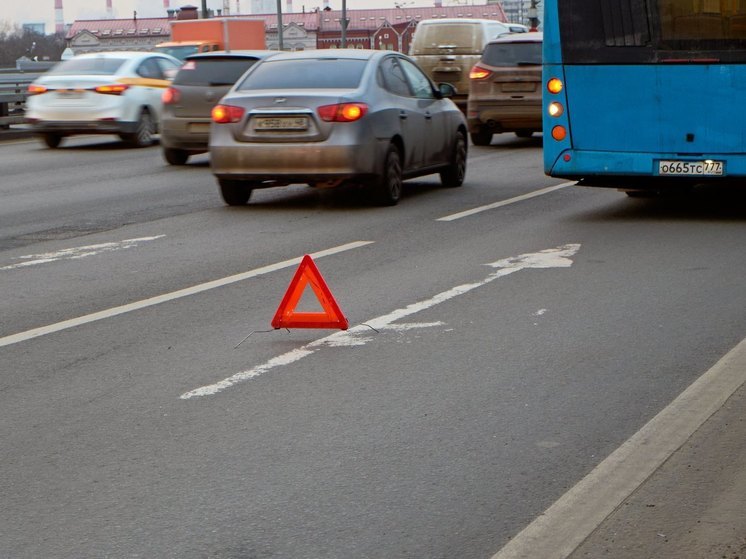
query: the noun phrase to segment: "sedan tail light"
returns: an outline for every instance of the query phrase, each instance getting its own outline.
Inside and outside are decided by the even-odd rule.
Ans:
[[[317,112],[323,121],[330,122],[353,122],[358,120],[364,116],[368,111],[368,105],[361,103],[343,103],[339,104],[327,105],[318,107]]]
[[[164,105],[169,105],[179,103],[181,95],[180,90],[173,87],[169,87],[162,93],[162,101]]]
[[[243,118],[245,111],[242,107],[238,107],[229,105],[223,105],[219,104],[212,109],[211,114],[213,122],[220,124],[233,123],[239,122]]]
[[[491,71],[477,64],[471,70],[469,76],[470,79],[475,79],[477,80],[484,79],[490,76],[492,73]]]
[[[94,91],[101,94],[116,95],[120,95],[126,91],[130,86],[126,84],[112,84],[110,85],[105,85],[99,86],[94,88]]]
[[[27,93],[30,95],[35,95],[45,93],[48,91],[48,88],[44,86],[40,85],[30,84],[27,89]]]

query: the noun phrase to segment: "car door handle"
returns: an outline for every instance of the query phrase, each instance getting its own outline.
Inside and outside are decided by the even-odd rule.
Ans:
[[[400,119],[405,120],[408,118],[408,114],[404,111],[400,111],[400,115],[399,113]]]

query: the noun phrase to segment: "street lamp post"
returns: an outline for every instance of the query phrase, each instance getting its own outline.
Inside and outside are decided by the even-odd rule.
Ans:
[[[281,0],[277,0],[277,18],[278,40],[278,51],[283,51],[284,49],[283,38],[283,34],[282,13]]]
[[[538,16],[538,8],[539,0],[531,0],[530,8],[529,6],[528,11],[528,17],[530,25],[530,31],[534,32],[537,31],[540,23]]]
[[[342,0],[342,17],[340,22],[341,26],[341,48],[347,48],[347,27],[349,22],[347,18],[346,0]]]

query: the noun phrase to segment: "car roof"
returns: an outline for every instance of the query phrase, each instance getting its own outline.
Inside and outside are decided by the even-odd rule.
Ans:
[[[228,58],[254,58],[261,59],[278,53],[280,51],[264,50],[233,50],[229,51],[213,51],[206,53],[198,53],[187,56],[185,60],[219,58],[223,59]]]
[[[109,58],[139,58],[156,55],[169,57],[169,55],[165,55],[162,53],[147,52],[139,51],[106,51],[104,52],[86,53],[78,54],[73,58],[94,58],[98,57]]]
[[[487,44],[502,43],[529,42],[543,42],[543,32],[520,32],[518,33],[501,34],[498,38],[492,40]]]
[[[503,26],[508,27],[510,24],[496,20],[491,19],[477,18],[434,18],[432,19],[426,19],[421,21],[416,25],[428,24],[449,23],[447,24],[460,23],[474,24],[493,23],[499,24]]]
[[[323,49],[289,52],[283,52],[272,56],[272,61],[285,60],[310,59],[316,60],[323,59],[347,59],[368,60],[378,56],[382,56],[393,51],[366,49],[349,49]]]

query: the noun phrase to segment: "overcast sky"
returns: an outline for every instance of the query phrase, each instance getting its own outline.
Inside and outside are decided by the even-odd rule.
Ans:
[[[0,0],[2,7],[0,14],[0,21],[4,20],[16,24],[31,22],[46,22],[46,33],[54,33],[55,0]],[[71,23],[77,19],[93,19],[106,17],[106,0],[63,0],[63,12],[65,23]],[[139,17],[160,17],[164,15],[164,0],[112,0],[115,18],[131,17],[135,9]],[[393,8],[395,3],[408,6],[433,6],[433,0],[346,0],[347,9],[380,8]],[[304,5],[307,12],[323,5],[323,0],[293,0],[294,11],[301,11]],[[171,8],[189,4],[201,7],[201,0],[170,0]],[[241,14],[249,14],[251,0],[240,0]],[[476,3],[483,4],[484,0],[477,2],[466,0],[444,0],[443,5],[463,3]],[[222,8],[224,0],[208,0],[208,7],[216,9]],[[330,0],[329,4],[334,9],[341,9],[343,0]],[[231,11],[236,14],[236,0],[230,0]],[[284,10],[287,0],[282,0],[282,6]]]

